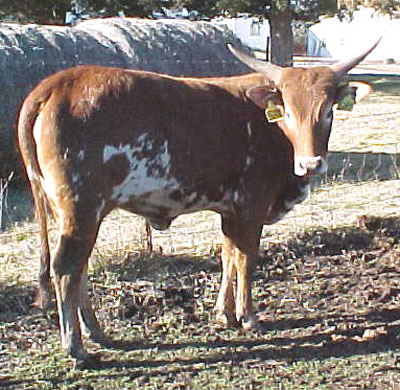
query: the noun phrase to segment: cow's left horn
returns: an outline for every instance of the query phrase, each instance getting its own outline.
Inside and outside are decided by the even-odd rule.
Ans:
[[[261,73],[265,74],[269,80],[273,81],[277,86],[281,78],[282,72],[282,68],[276,65],[272,64],[268,62],[261,61],[236,49],[232,44],[228,43],[228,47],[231,52],[241,61],[254,70]]]
[[[362,53],[356,56],[351,58],[351,59],[339,62],[331,66],[331,69],[334,71],[338,78],[342,78],[345,74],[359,63],[369,54],[374,50],[381,40],[383,38],[381,37],[377,40],[378,41],[371,46],[373,47],[371,47]]]

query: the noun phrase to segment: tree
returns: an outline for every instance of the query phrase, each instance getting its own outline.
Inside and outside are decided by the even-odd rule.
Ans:
[[[145,17],[151,15],[152,11],[156,10],[160,8],[164,2],[163,0],[86,0],[87,6],[87,10],[92,12],[97,13],[101,11],[106,15],[117,15],[119,11],[123,11],[125,15],[130,16],[134,16]]]
[[[270,58],[271,62],[280,65],[292,65],[293,49],[293,43],[292,22],[297,19],[306,20],[315,20],[322,14],[335,12],[337,9],[337,4],[335,0],[265,0],[267,1],[257,0],[253,1],[249,0],[217,0],[218,9],[225,9],[233,16],[239,13],[248,13],[265,17],[269,21],[271,41]]]
[[[276,1],[271,1],[266,14],[270,27],[271,46],[270,47],[270,56],[269,60],[274,63],[280,65],[293,65],[293,49],[294,45],[292,28],[293,10],[290,4],[290,0],[278,0]]]
[[[164,1],[162,0],[11,0],[0,0],[0,18],[9,18],[15,21],[23,23],[32,22],[42,24],[64,24],[66,12],[74,9],[78,4],[85,12],[95,14],[101,13],[107,16],[117,15],[119,11],[123,11],[127,16],[137,16],[144,17],[150,15],[152,11],[160,8]]]
[[[387,14],[392,15],[396,12],[400,11],[400,0],[338,0],[338,9],[351,15],[352,17],[352,13],[360,6],[369,7],[373,8],[377,11]]]
[[[0,0],[0,16],[3,18],[8,17],[14,20],[22,23],[31,22],[53,24],[63,24],[65,19],[65,13],[71,8],[71,4],[70,0]]]
[[[180,7],[185,7],[191,11],[196,11],[200,14],[208,17],[212,17],[216,16],[219,12],[217,5],[217,0],[171,0],[168,5],[179,8]]]

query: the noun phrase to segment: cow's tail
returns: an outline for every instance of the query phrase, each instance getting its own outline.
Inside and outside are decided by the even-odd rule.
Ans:
[[[21,107],[18,119],[18,138],[19,148],[24,162],[35,203],[40,235],[41,249],[39,277],[39,286],[34,305],[45,309],[50,303],[53,295],[52,290],[50,274],[50,251],[48,238],[47,225],[46,197],[41,184],[41,171],[38,160],[37,153],[37,149],[33,134],[34,125],[43,104],[28,98]]]

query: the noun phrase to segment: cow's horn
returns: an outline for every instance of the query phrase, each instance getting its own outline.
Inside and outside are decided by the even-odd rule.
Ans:
[[[343,77],[345,74],[359,63],[369,54],[372,52],[379,43],[381,41],[382,37],[380,37],[377,41],[377,42],[372,45],[369,49],[358,55],[348,60],[342,61],[335,64],[331,66],[331,68],[339,78]]]
[[[268,62],[261,61],[236,49],[231,43],[227,45],[229,49],[237,58],[248,66],[252,69],[258,72],[265,74],[269,80],[273,81],[277,86],[281,78],[282,72],[282,68],[276,65],[272,64]]]

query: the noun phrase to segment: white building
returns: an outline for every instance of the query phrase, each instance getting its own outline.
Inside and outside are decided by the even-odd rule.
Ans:
[[[391,19],[389,16],[376,13],[373,9],[364,8],[354,13],[354,20],[350,21],[345,20],[341,21],[338,17],[332,17],[323,19],[318,23],[310,27],[307,42],[307,54],[311,56],[322,57],[331,57],[335,59],[346,58],[358,53],[375,42],[382,35],[382,40],[374,51],[368,56],[368,60],[380,60],[393,59],[400,62],[400,45],[397,43],[400,36],[400,19]]]
[[[224,25],[233,32],[235,36],[241,40],[243,44],[255,50],[260,50],[265,51],[267,46],[267,40],[270,35],[270,30],[268,20],[261,20],[255,17],[243,16],[245,17],[233,18],[221,18],[213,19],[212,23],[219,25]]]

